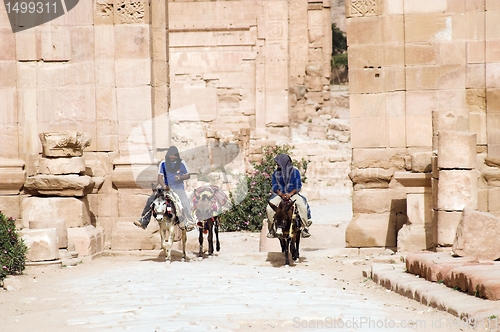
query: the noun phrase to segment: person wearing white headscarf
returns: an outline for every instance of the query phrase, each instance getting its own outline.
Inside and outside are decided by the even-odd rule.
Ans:
[[[277,206],[283,200],[294,200],[298,209],[298,213],[302,223],[303,228],[301,233],[304,238],[312,236],[307,229],[312,223],[308,217],[306,201],[303,196],[299,195],[302,185],[300,172],[297,168],[293,166],[291,158],[286,154],[279,154],[274,159],[277,165],[277,169],[273,172],[272,179],[272,192],[276,195],[271,198],[270,202]],[[274,211],[268,204],[266,210],[268,218],[268,232],[267,237],[272,238],[276,237],[274,226]]]

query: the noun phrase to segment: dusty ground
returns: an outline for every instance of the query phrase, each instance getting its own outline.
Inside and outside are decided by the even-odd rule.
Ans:
[[[259,233],[221,233],[221,251],[215,257],[198,260],[194,247],[190,247],[187,262],[181,262],[179,252],[174,253],[174,262],[170,264],[163,263],[163,255],[156,251],[138,253],[108,254],[89,262],[58,270],[30,271],[19,277],[20,290],[0,292],[0,331],[244,331],[248,330],[265,331],[321,330],[330,329],[341,331],[474,331],[471,327],[461,324],[456,317],[425,306],[386,290],[362,275],[362,271],[368,269],[375,258],[380,259],[380,251],[358,253],[343,249],[343,236],[349,217],[346,206],[337,206],[345,212],[332,214],[331,207],[313,207],[317,211],[322,210],[311,229],[313,237],[302,241],[301,262],[285,268],[283,256],[280,252],[259,252]],[[195,232],[187,234],[191,239],[196,237]]]

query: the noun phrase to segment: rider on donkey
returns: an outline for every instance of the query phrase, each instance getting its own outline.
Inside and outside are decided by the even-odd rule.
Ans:
[[[190,179],[190,174],[185,161],[180,158],[178,149],[174,146],[170,146],[165,156],[165,160],[160,163],[158,174],[158,184],[168,192],[171,189],[181,201],[183,208],[184,216],[179,212],[181,221],[186,227],[188,231],[192,230],[194,227],[194,222],[191,214],[190,203],[185,192],[184,185],[184,181]],[[150,221],[152,212],[151,205],[155,198],[155,194],[152,194],[148,199],[141,218],[133,222],[138,228],[146,229]]]
[[[311,235],[308,230],[308,227],[313,223],[308,216],[309,216],[306,198],[299,194],[302,186],[300,172],[297,168],[293,166],[291,158],[286,154],[279,154],[274,159],[277,164],[277,168],[272,175],[272,188],[273,196],[271,197],[270,202],[277,206],[283,200],[290,200],[295,201],[303,228],[301,233],[304,238],[310,237]],[[274,226],[274,211],[268,204],[266,210],[268,218],[268,232],[267,237],[272,238],[276,237]]]

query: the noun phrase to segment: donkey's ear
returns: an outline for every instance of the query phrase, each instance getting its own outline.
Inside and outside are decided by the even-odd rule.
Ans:
[[[288,211],[291,207],[292,209],[294,202],[295,204],[295,200],[292,201],[288,204],[286,206],[285,211]]]
[[[155,190],[155,184],[153,183],[151,183],[151,187],[154,192]]]
[[[271,202],[268,202],[269,206],[276,212],[276,210],[279,208]]]

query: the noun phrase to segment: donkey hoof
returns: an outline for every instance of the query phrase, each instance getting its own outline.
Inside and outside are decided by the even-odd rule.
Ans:
[[[170,266],[171,262],[170,260],[166,260],[165,262],[168,266],[169,264]]]
[[[203,257],[199,256],[201,257],[198,257],[198,260],[201,261],[203,260]]]

